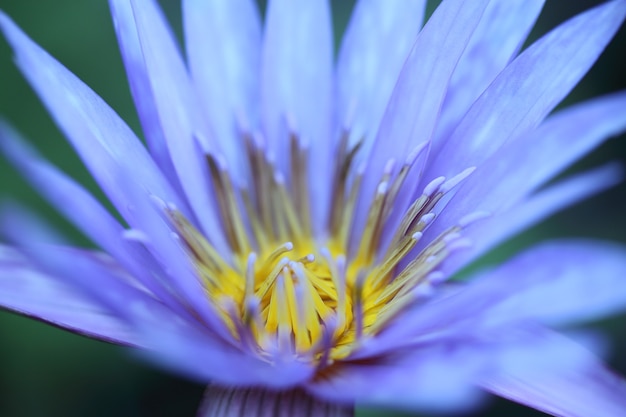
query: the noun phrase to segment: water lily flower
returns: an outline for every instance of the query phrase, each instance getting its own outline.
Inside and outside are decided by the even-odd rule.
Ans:
[[[558,416],[616,417],[626,411],[626,384],[584,346],[557,332],[561,325],[606,316],[626,307],[626,249],[616,244],[586,240],[552,241],[530,249],[502,264],[458,280],[456,273],[503,241],[560,209],[611,186],[621,180],[621,168],[610,165],[543,187],[548,181],[603,140],[626,130],[626,92],[616,93],[552,112],[593,64],[625,19],[626,0],[613,0],[571,18],[519,52],[541,10],[542,0],[444,0],[423,26],[425,1],[359,0],[335,60],[329,3],[321,0],[270,0],[263,25],[252,0],[183,0],[185,58],[154,0],[110,0],[112,16],[147,146],[98,95],[27,37],[6,15],[0,13],[0,27],[14,51],[16,63],[114,207],[114,216],[82,186],[40,157],[5,121],[0,127],[0,146],[9,161],[63,214],[101,249],[97,251],[68,246],[20,210],[5,208],[1,228],[9,243],[0,249],[0,305],[88,336],[133,347],[173,369],[210,385],[200,415],[264,415],[277,408],[287,415],[352,415],[354,404],[446,411],[474,406],[486,391]]]

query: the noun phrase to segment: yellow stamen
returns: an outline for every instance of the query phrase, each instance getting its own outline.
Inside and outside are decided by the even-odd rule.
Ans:
[[[286,178],[276,170],[264,150],[261,137],[244,136],[250,171],[249,190],[241,190],[234,186],[224,164],[211,155],[206,158],[222,221],[223,231],[232,253],[219,253],[210,242],[210,236],[205,237],[178,210],[166,209],[166,217],[183,242],[209,300],[213,303],[233,338],[240,341],[243,347],[264,357],[270,357],[275,348],[318,361],[320,367],[349,356],[365,338],[375,336],[390,319],[415,300],[415,287],[433,285],[429,278],[447,255],[449,242],[457,238],[462,226],[452,228],[426,246],[421,245],[425,230],[434,219],[434,208],[446,191],[442,178],[434,180],[406,211],[396,230],[388,230],[388,219],[415,158],[407,162],[395,173],[391,161],[382,175],[362,226],[354,223],[365,168],[350,176],[361,143],[348,150],[348,132],[344,132],[338,147],[339,157],[335,164],[332,197],[328,219],[328,236],[313,236],[310,209],[311,199],[307,166],[310,162],[308,152],[296,135],[291,135],[287,166],[290,171]],[[424,249],[417,255],[412,255],[419,243]]]

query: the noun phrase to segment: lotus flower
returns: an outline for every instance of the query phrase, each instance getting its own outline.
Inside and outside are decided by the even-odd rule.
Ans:
[[[621,168],[611,165],[545,187],[541,186],[603,140],[626,129],[626,92],[605,96],[553,113],[554,109],[585,74],[625,19],[626,1],[613,0],[568,20],[519,53],[543,5],[539,0],[444,0],[422,28],[425,1],[362,0],[357,3],[335,63],[329,3],[317,0],[270,0],[263,27],[255,4],[249,0],[183,0],[185,60],[155,0],[110,0],[112,15],[147,147],[94,92],[33,42],[3,13],[0,26],[14,50],[17,64],[116,210],[116,217],[78,183],[41,158],[6,122],[1,125],[0,144],[7,158],[62,213],[101,249],[96,251],[64,245],[56,235],[20,210],[5,208],[2,229],[10,244],[0,251],[0,302],[4,307],[95,338],[134,347],[168,367],[210,385],[200,415],[265,415],[275,409],[286,415],[351,415],[354,404],[443,411],[466,409],[479,403],[483,392],[491,392],[557,416],[619,416],[626,410],[626,385],[585,347],[556,331],[562,325],[607,315],[626,307],[626,249],[614,243],[578,240],[546,242],[494,267],[457,279],[459,271],[506,239],[560,209],[621,181]]]

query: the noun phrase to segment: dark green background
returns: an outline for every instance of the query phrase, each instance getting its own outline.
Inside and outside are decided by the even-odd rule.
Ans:
[[[193,416],[204,387],[159,371],[133,357],[132,353],[120,348],[91,340],[0,310],[0,417],[147,416]],[[0,0],[0,8],[10,15],[25,31],[100,94],[139,133],[139,128],[125,78],[105,0]],[[0,114],[18,127],[50,160],[95,190],[94,184],[33,93],[12,64],[10,51],[4,40],[0,40]],[[591,200],[569,209],[527,232],[500,250],[497,256],[505,256],[536,241],[556,236],[584,236],[626,241],[626,186],[622,185]],[[626,87],[626,32],[623,28],[588,76],[568,99],[569,103]],[[64,230],[79,244],[89,244],[47,206],[41,198],[0,158],[0,200],[16,200],[35,209]],[[564,19],[599,2],[591,0],[549,0],[532,36],[536,37]],[[626,346],[626,316],[600,323],[596,327],[609,332],[616,343],[611,365],[626,375],[626,357],[621,353]],[[575,169],[589,168],[610,160],[626,161],[625,137],[621,137],[604,145],[577,165]],[[500,400],[494,400],[491,406],[475,415],[496,416],[537,416],[541,413]],[[353,1],[334,1],[336,34],[343,32]],[[178,1],[161,1],[180,34],[180,13]],[[388,415],[384,412],[359,410],[360,415]]]

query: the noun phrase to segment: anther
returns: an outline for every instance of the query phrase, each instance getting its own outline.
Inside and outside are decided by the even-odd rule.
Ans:
[[[435,286],[439,285],[446,281],[447,277],[443,272],[439,271],[434,271],[427,275],[425,281]]]
[[[138,242],[144,244],[150,243],[150,239],[148,235],[144,232],[140,230],[136,229],[127,229],[122,232],[122,237],[126,240]]]
[[[315,260],[315,256],[312,254],[307,254],[307,255],[298,259],[298,263],[299,262],[306,264],[309,264],[314,262]]]
[[[463,181],[470,175],[475,171],[476,167],[470,167],[445,182],[440,188],[440,192],[446,193]]]
[[[491,216],[491,213],[486,211],[476,211],[464,216],[459,220],[458,224],[461,228],[465,228],[474,223],[481,220]]]
[[[435,213],[430,212],[432,213],[427,213],[422,216],[419,220],[418,225],[418,227],[421,226],[420,231],[423,230],[432,223],[436,216]]]
[[[286,242],[274,249],[266,259],[264,262],[264,265],[271,264],[277,260],[278,258],[284,254],[293,250],[294,246],[292,242]]]
[[[426,185],[423,191],[423,195],[424,195],[430,198],[431,197],[437,192],[442,184],[446,181],[445,177],[441,176],[436,178]]]
[[[472,242],[470,239],[466,238],[461,238],[455,240],[447,245],[447,248],[449,252],[470,248],[472,246]]]
[[[410,152],[405,161],[405,165],[410,166],[412,166],[415,162],[420,154],[426,149],[430,142],[426,141],[418,145]]]

